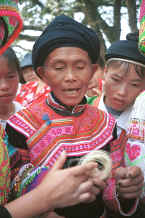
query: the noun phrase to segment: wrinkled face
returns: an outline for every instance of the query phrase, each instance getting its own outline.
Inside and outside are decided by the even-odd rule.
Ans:
[[[79,48],[73,47],[62,47],[56,49],[50,53],[50,54],[46,59],[43,67],[38,67],[37,70],[38,73],[44,82],[46,82],[51,88],[54,94],[60,102],[68,106],[74,106],[81,102],[87,90],[89,82],[92,76],[96,69],[96,65],[92,64],[87,52]]]
[[[114,66],[114,67],[110,65],[106,70],[104,78],[105,78],[104,90],[105,92],[105,104],[115,110],[120,111],[124,111],[128,106],[132,105],[135,99],[140,92],[144,89],[145,89],[145,78],[140,78],[138,74],[136,72],[133,64],[130,65],[128,71],[125,66],[126,65]]]
[[[35,81],[39,80],[38,79],[37,75],[35,73],[32,67],[27,67],[22,70],[23,77],[26,82]]]
[[[11,103],[14,99],[16,95],[19,80],[18,76],[18,73],[14,67],[11,67],[9,66],[7,58],[6,58],[2,56],[0,58],[0,105],[7,104]]]

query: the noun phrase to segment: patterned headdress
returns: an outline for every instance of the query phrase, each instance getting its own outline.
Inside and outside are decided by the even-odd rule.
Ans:
[[[9,46],[18,36],[23,26],[23,23],[20,15],[18,11],[17,4],[17,0],[0,0],[0,54],[2,54]]]
[[[145,0],[140,0],[140,15],[139,20],[140,24],[139,35],[139,48],[142,54],[145,55]]]

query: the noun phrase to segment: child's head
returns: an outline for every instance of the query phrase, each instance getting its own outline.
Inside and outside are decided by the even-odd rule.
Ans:
[[[106,56],[105,78],[104,91],[105,96],[104,101],[105,99],[105,104],[115,110],[119,111],[123,111],[129,107],[131,105],[132,105],[135,99],[140,92],[145,89],[145,56],[141,55],[138,49],[138,34],[136,33],[134,34],[128,34],[127,36],[127,40],[121,40],[113,43],[108,50]]]
[[[25,83],[32,81],[37,81],[39,79],[35,72],[33,68],[32,59],[32,55],[31,53],[27,53],[22,60],[20,64],[21,69],[20,76],[20,81],[22,84]]]
[[[57,99],[62,103],[70,107],[75,105],[81,102],[88,88],[89,81],[93,75],[96,70],[96,63],[99,56],[100,51],[100,47],[98,38],[95,32],[82,24],[77,22],[71,18],[62,15],[55,18],[48,26],[43,33],[38,39],[35,44],[33,48],[32,54],[33,66],[37,73],[42,79],[45,82],[50,86],[52,91]]]
[[[0,104],[7,104],[11,103],[14,99],[16,95],[19,79],[19,69],[20,71],[19,63],[18,59],[13,49],[9,47],[0,57],[0,95]]]

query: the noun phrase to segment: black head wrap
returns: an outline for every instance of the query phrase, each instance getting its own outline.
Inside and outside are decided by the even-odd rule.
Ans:
[[[92,62],[92,63],[96,63],[100,53],[100,44],[96,32],[71,18],[64,15],[59,15],[61,16],[56,17],[47,27],[37,40],[34,45],[32,53],[32,60],[34,69],[36,70],[38,66],[42,66],[45,60],[50,53],[55,49],[61,47],[71,46],[74,47],[78,47],[88,52],[88,54]]]
[[[105,58],[106,56],[106,60],[108,60],[112,58],[119,58],[123,59],[137,62],[145,65],[145,58],[140,52],[138,48],[138,32],[134,33],[131,33],[127,34],[126,39],[127,40],[120,40],[113,43],[111,45],[108,49]]]

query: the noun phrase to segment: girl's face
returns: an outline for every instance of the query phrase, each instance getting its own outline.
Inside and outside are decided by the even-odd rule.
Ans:
[[[145,76],[144,78],[140,78],[135,69],[134,65],[130,64],[128,71],[125,64],[119,65],[120,66],[116,66],[113,64],[111,65],[106,69],[104,78],[105,78],[104,90],[105,92],[105,104],[115,110],[119,111],[123,111],[127,109],[130,105],[132,105],[136,98],[139,94],[141,91],[145,89]]]
[[[8,64],[8,59],[6,57],[0,56],[0,105],[7,104],[11,103],[14,99],[15,98],[18,86],[19,79],[18,77],[18,73],[16,69],[13,68],[15,67],[10,67],[9,62]]]
[[[39,80],[39,79],[35,73],[32,67],[27,67],[22,70],[23,77],[26,82],[35,81]]]

